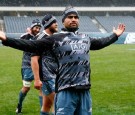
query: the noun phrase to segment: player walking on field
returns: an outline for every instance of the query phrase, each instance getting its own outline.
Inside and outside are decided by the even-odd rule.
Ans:
[[[50,110],[52,109],[52,115],[54,112],[54,108],[53,106],[54,102],[55,90],[55,86],[56,70],[58,69],[57,65],[56,60],[51,51],[46,51],[45,49],[45,51],[41,53],[39,52],[35,54],[32,55],[31,59],[32,69],[34,74],[34,78],[35,80],[34,85],[36,89],[41,89],[42,86],[42,88],[43,102],[41,110],[40,115],[49,115]],[[58,25],[55,17],[49,14],[46,14],[42,20],[42,24],[44,28],[43,32],[39,35],[37,39],[42,39],[46,38],[46,37],[51,35],[58,31]]]
[[[34,79],[33,73],[31,67],[31,53],[29,52],[23,52],[22,64],[21,71],[22,75],[23,85],[22,89],[20,91],[19,95],[18,104],[16,110],[17,115],[18,113],[22,113],[22,105],[25,98],[30,89],[31,83]],[[35,19],[37,20],[33,20],[31,27],[30,25],[30,30],[27,30],[28,32],[24,34],[20,37],[20,39],[31,40],[35,40],[35,37],[39,34],[41,27],[41,22],[40,24],[39,20]],[[41,104],[42,102],[42,96],[40,91],[39,98]]]

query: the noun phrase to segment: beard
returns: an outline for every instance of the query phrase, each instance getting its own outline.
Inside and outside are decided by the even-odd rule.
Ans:
[[[50,28],[51,33],[56,33],[58,31],[56,29],[52,28]]]
[[[32,33],[32,35],[36,36],[39,32],[34,31],[30,32]]]
[[[66,29],[70,32],[74,32],[78,30],[80,28],[76,27],[67,27]]]

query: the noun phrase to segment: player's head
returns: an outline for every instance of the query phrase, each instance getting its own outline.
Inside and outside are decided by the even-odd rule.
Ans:
[[[42,24],[44,28],[44,30],[48,30],[52,32],[51,33],[57,32],[58,30],[58,24],[56,19],[53,15],[49,14],[48,14],[44,16],[42,20]]]
[[[30,25],[31,32],[33,35],[37,35],[39,33],[41,28],[41,24],[39,20],[38,19],[34,19],[36,20],[33,20],[31,26]]]
[[[62,22],[66,29],[68,29],[70,31],[76,31],[78,29],[79,23],[79,15],[77,11],[78,10],[75,10],[72,6],[68,6],[68,8],[67,6],[63,12],[62,17]]]

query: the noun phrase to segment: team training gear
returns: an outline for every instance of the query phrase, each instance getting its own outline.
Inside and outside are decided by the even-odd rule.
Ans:
[[[118,38],[116,34],[114,33],[107,37],[99,39],[89,37],[89,35],[70,32],[65,31],[65,32],[58,34],[53,35],[44,39],[36,40],[35,41],[21,40],[9,38],[7,38],[7,40],[1,42],[5,45],[8,46],[22,50],[33,52],[42,52],[48,50],[48,51],[51,50],[54,52],[54,57],[55,55],[58,65],[58,71],[55,83],[56,84],[55,86],[56,92],[67,89],[78,90],[85,90],[90,89],[91,84],[90,81],[90,72],[91,74],[90,67],[90,63],[89,58],[90,60],[89,50],[97,50],[105,47],[115,42]]]
[[[41,81],[46,81],[51,80],[56,78],[57,68],[58,70],[58,64],[56,62],[56,58],[54,56],[53,52],[50,50],[44,50],[44,52],[40,53],[41,52],[35,53],[33,53],[32,56],[40,56],[39,60],[40,76]],[[38,39],[43,39],[47,37],[48,36],[46,32],[44,30],[38,37],[37,39],[40,40]]]
[[[58,93],[56,93],[55,100],[55,107],[56,113],[54,114],[67,115],[92,115],[92,104],[91,97],[89,91],[89,90],[80,91],[68,90],[64,90]]]

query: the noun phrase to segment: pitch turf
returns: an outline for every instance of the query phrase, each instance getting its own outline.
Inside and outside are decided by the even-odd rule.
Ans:
[[[92,85],[91,92],[93,104],[93,115],[135,115],[135,45],[117,45],[115,44],[108,47],[98,51],[92,51],[90,52],[91,56],[90,58],[91,62],[91,81]],[[21,64],[21,59],[22,53],[21,51],[6,47],[0,47],[0,115],[15,115],[15,110],[17,103],[19,90],[21,89],[22,85],[20,70]],[[40,108],[38,98],[38,91],[34,89],[32,84],[31,90],[28,94],[24,102],[23,107],[23,113],[26,115],[37,115],[39,114]]]

